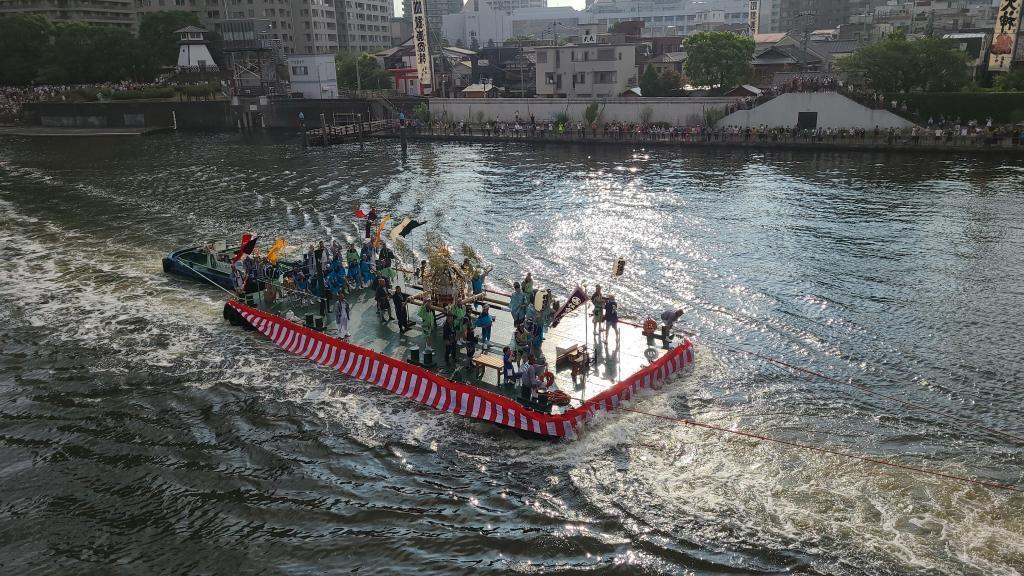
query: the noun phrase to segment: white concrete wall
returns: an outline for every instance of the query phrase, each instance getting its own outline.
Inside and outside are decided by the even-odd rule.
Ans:
[[[842,95],[831,92],[817,93],[789,93],[781,95],[751,110],[741,110],[727,116],[719,122],[718,126],[754,127],[764,125],[771,127],[796,127],[799,112],[818,112],[817,126],[823,128],[857,128],[872,129],[876,126],[883,129],[911,127],[915,124],[885,110],[876,110],[865,107]]]
[[[589,99],[510,98],[490,99],[446,99],[434,98],[429,100],[430,111],[437,120],[445,114],[450,121],[476,121],[481,110],[485,121],[494,120],[513,121],[518,111],[520,118],[528,120],[532,113],[538,121],[554,120],[559,113],[566,113],[571,121],[582,120],[586,109],[595,100]],[[651,122],[667,122],[673,125],[690,125],[703,122],[704,111],[708,109],[723,109],[737,99],[731,98],[612,98],[596,100],[599,106],[599,122],[639,122],[645,108],[651,108]]]

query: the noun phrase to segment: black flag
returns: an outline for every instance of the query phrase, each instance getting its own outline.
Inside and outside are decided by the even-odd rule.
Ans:
[[[552,328],[556,327],[560,321],[562,317],[576,309],[587,301],[587,297],[582,287],[578,286],[576,288],[559,310],[555,314],[552,318],[551,323]]]
[[[403,228],[399,233],[400,236],[403,237],[407,236],[412,230],[422,225],[427,223],[427,221],[421,222],[411,219],[407,225],[403,227]]]

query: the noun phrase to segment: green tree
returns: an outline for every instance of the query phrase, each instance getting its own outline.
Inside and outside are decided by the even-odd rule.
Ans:
[[[199,18],[191,13],[183,11],[158,11],[144,14],[139,26],[138,37],[143,53],[147,76],[153,77],[157,75],[163,67],[174,66],[177,61],[179,47],[177,43],[179,38],[173,31],[189,26],[200,26]]]
[[[911,40],[901,33],[893,33],[878,43],[860,48],[852,54],[836,62],[836,66],[854,80],[881,92],[938,91],[956,91],[968,84],[967,57],[949,40],[930,38]]]
[[[957,91],[969,82],[968,61],[966,54],[959,50],[955,42],[947,39],[925,37],[911,42],[916,63],[916,67],[919,72],[918,80],[920,88],[925,91],[936,92]]]
[[[742,83],[750,78],[752,71],[751,61],[755,44],[752,38],[728,32],[701,32],[687,37],[683,44],[687,57],[685,64],[685,71],[690,84],[697,86],[717,87],[727,89]]]
[[[670,69],[666,69],[661,75],[659,80],[660,96],[677,96],[683,85],[683,80],[680,74],[674,70]]]
[[[40,71],[39,78],[40,82],[67,84],[94,83],[132,79],[141,79],[143,64],[140,58],[137,40],[128,31],[118,28],[90,25],[80,22],[68,22],[55,25],[53,41],[47,56],[48,65]]]
[[[1024,92],[1024,68],[1019,67],[1007,73],[1000,74],[995,81],[995,87],[997,91],[1004,92]]]
[[[659,74],[653,66],[648,65],[645,70],[639,82],[639,86],[643,97],[653,97],[660,96],[661,87]]]
[[[360,88],[365,89],[385,89],[393,86],[393,76],[381,67],[377,59],[366,53],[358,55],[346,53],[339,53],[336,62],[338,81],[338,85],[354,89]]]
[[[593,102],[586,107],[584,114],[584,118],[588,127],[594,124],[599,114],[599,106],[597,102]]]
[[[31,14],[0,15],[0,85],[26,85],[35,80],[49,50],[50,39],[54,28],[44,16]]]

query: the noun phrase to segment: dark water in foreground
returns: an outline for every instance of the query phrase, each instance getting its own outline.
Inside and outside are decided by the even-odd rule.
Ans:
[[[355,203],[372,201],[389,211],[423,215],[450,237],[468,239],[497,266],[494,282],[529,269],[546,284],[563,289],[580,280],[603,281],[615,254],[629,257],[629,273],[611,289],[634,317],[675,302],[686,305],[686,323],[704,336],[696,370],[636,403],[643,410],[896,459],[904,463],[1024,486],[1024,447],[971,426],[718,349],[707,342],[730,342],[989,426],[1022,434],[1024,378],[1024,165],[999,160],[828,154],[741,154],[434,144],[411,147],[404,162],[392,144],[303,151],[296,146],[224,136],[164,136],[138,140],[0,140],[0,574],[588,573],[1019,574],[1024,564],[1024,496],[729,437],[627,413],[601,419],[572,444],[535,444],[500,430],[434,412],[274,350],[269,343],[221,323],[221,292],[166,278],[159,258],[173,247],[253,229],[298,240],[353,233],[348,215]]]

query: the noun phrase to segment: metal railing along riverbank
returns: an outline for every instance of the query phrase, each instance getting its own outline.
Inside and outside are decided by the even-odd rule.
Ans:
[[[876,134],[872,131],[839,131],[819,134],[813,131],[784,130],[760,132],[717,130],[691,133],[667,130],[646,132],[593,129],[557,131],[527,130],[498,132],[477,126],[461,130],[423,127],[406,129],[405,138],[413,140],[472,142],[558,143],[567,144],[635,145],[669,147],[716,147],[778,149],[819,149],[881,151],[908,151],[986,153],[994,152],[1024,155],[1024,136],[990,135],[981,132],[965,135],[942,134],[942,136],[882,131]],[[380,132],[375,136],[395,138],[402,136],[398,130]]]

